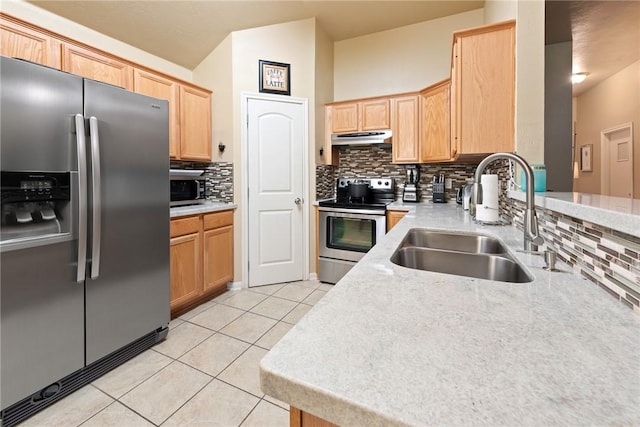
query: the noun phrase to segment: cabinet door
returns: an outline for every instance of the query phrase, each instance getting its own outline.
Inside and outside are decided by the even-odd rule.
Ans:
[[[419,97],[417,95],[392,98],[392,109],[393,113],[392,128],[393,133],[392,142],[392,158],[394,163],[419,163],[419,128],[418,123]]]
[[[202,294],[201,267],[201,251],[200,232],[172,238],[170,241],[171,277],[171,310],[174,311],[177,307],[187,304]]]
[[[211,161],[212,157],[212,141],[211,136],[212,130],[211,125],[212,121],[211,116],[211,95],[209,92],[188,86],[180,85],[180,158],[186,160],[196,160]]]
[[[331,121],[332,125],[331,127],[332,133],[339,133],[356,132],[359,130],[358,121],[358,103],[350,103],[331,106]]]
[[[443,161],[450,160],[452,157],[450,138],[449,108],[450,110],[449,96],[450,80],[446,81],[426,90],[421,93],[420,124],[420,154],[422,162]]]
[[[408,213],[405,211],[392,211],[388,210],[386,214],[387,218],[386,219],[386,231],[388,232]]]
[[[62,44],[62,70],[77,75],[124,88],[128,90],[133,90],[133,67],[110,56],[104,55],[94,51],[71,45]]]
[[[324,139],[322,143],[322,150],[320,154],[319,163],[327,165],[331,165],[338,166],[339,152],[337,147],[333,148],[331,138],[332,130],[333,106],[325,106],[325,114],[324,135]]]
[[[2,19],[0,22],[0,54],[4,56],[23,59],[54,68],[60,69],[61,65],[60,53],[61,43],[52,37],[27,27]]]
[[[169,157],[174,158],[179,157],[179,117],[178,113],[179,91],[179,84],[176,82],[152,73],[134,68],[134,91],[142,94],[169,101]]]
[[[223,227],[204,231],[204,292],[225,289],[228,282],[233,281],[233,226],[225,226]]]
[[[455,105],[459,154],[479,154],[505,151],[514,152],[514,121],[515,61],[514,48],[515,44],[514,23],[507,23],[484,28],[458,37],[454,59]]]
[[[451,150],[451,157],[453,158],[457,156],[460,148],[460,125],[459,112],[461,103],[459,87],[460,77],[459,73],[460,69],[458,65],[460,55],[459,52],[459,43],[455,41],[452,48],[453,56],[451,72],[450,99],[450,128]]]
[[[390,129],[391,125],[390,120],[390,99],[378,99],[380,100],[362,101],[360,104],[360,130],[365,131]]]

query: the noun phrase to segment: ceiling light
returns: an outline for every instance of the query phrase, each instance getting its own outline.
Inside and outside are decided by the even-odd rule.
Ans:
[[[586,79],[586,77],[590,74],[587,72],[583,72],[579,73],[576,73],[572,74],[571,80],[573,84],[580,83]]]

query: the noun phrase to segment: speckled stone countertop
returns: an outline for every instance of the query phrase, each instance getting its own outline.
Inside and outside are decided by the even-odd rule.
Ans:
[[[535,205],[594,223],[602,225],[632,235],[640,237],[640,199],[631,199],[593,194],[570,192],[546,192],[542,193],[535,193]],[[525,201],[526,197],[525,192],[509,191],[508,196],[517,200]]]
[[[238,206],[235,204],[211,201],[209,201],[203,204],[191,205],[178,207],[174,207],[170,208],[170,218],[175,218],[183,216],[200,214],[232,209],[234,209]]]
[[[640,318],[595,285],[570,272],[569,267],[559,262],[557,272],[547,272],[542,257],[518,252],[523,246],[522,232],[511,226],[483,226],[474,223],[466,212],[454,203],[440,204],[413,204],[406,216],[262,359],[260,367],[261,387],[265,393],[319,417],[343,426],[458,425],[518,426],[523,425],[640,425]],[[388,259],[411,227],[479,231],[501,238],[535,277],[534,282],[518,284],[491,281],[403,268],[392,263]]]

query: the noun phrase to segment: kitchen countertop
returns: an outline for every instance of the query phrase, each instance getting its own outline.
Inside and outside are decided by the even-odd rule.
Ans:
[[[352,426],[401,425],[640,425],[640,318],[597,286],[570,272],[570,268],[558,261],[557,272],[545,271],[542,257],[516,251],[523,247],[523,233],[512,226],[476,225],[462,208],[451,202],[446,204],[414,203],[405,217],[260,361],[261,389],[267,394],[333,423]],[[388,259],[408,230],[414,227],[479,231],[501,238],[536,278],[530,283],[505,283],[409,269],[392,264]]]
[[[535,193],[535,202],[536,206],[548,209],[601,225],[636,236],[640,238],[640,199],[631,199],[594,194],[571,192],[546,192],[542,193]],[[509,197],[525,202],[526,198],[526,193],[518,191],[508,191]]]
[[[232,209],[236,209],[237,205],[232,203],[228,203],[211,201],[207,201],[207,202],[203,204],[174,207],[170,207],[170,218],[175,218],[183,216],[200,214],[204,213],[208,213]]]

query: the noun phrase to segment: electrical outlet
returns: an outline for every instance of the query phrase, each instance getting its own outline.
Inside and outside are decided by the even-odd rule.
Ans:
[[[452,187],[452,179],[450,178],[446,178],[445,181],[445,189],[451,189]]]

